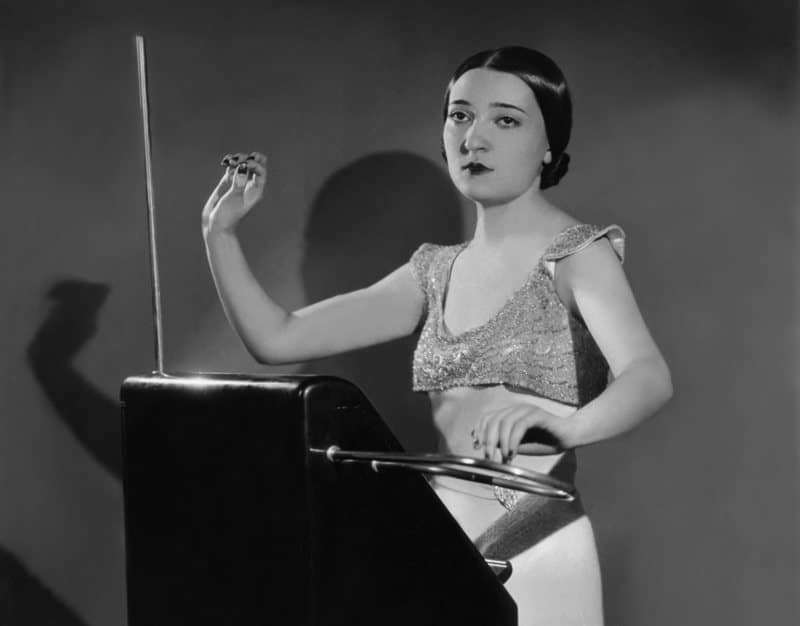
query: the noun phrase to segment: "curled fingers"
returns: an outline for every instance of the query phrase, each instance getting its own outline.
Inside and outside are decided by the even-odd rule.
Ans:
[[[499,429],[504,415],[508,414],[508,409],[503,409],[484,414],[480,419],[476,428],[477,440],[481,443],[476,449],[483,448],[483,457],[489,460],[502,460],[498,451],[499,433]]]
[[[497,450],[499,439],[499,428],[502,418],[497,413],[487,419],[484,428],[484,455],[487,460],[497,460]]]

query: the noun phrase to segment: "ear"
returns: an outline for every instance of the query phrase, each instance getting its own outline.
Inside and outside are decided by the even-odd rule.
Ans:
[[[544,156],[543,161],[544,164],[548,164],[552,162],[552,155],[550,149],[547,149]]]

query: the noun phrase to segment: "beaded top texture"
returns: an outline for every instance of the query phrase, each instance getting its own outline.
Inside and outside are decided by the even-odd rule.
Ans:
[[[418,391],[442,390],[458,386],[503,385],[522,388],[542,397],[577,407],[589,402],[604,390],[608,381],[608,364],[582,321],[571,314],[561,301],[555,289],[552,271],[557,261],[581,250],[599,238],[607,237],[621,261],[624,257],[624,231],[617,225],[602,227],[585,224],[576,224],[564,230],[553,240],[523,284],[513,293],[498,312],[484,324],[457,335],[451,335],[443,323],[443,302],[455,258],[469,242],[448,246],[425,243],[416,250],[410,259],[411,271],[426,296],[424,322],[413,359],[413,390]]]

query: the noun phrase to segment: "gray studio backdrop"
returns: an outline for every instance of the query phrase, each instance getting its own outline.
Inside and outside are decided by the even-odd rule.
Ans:
[[[541,48],[559,61],[571,84],[575,105],[571,171],[551,196],[584,222],[621,224],[628,233],[627,273],[652,331],[672,368],[676,395],[667,409],[634,433],[580,452],[579,481],[599,539],[609,625],[797,623],[798,578],[795,276],[797,258],[792,137],[795,120],[795,4],[693,1],[592,3],[474,2],[323,3],[245,2],[210,10],[171,5],[45,2],[41,0],[0,12],[0,124],[3,206],[0,302],[0,623],[125,625],[123,530],[116,399],[122,378],[153,368],[143,166],[132,37],[141,31],[148,42],[167,368],[172,371],[321,372],[340,374],[362,387],[409,450],[434,445],[426,398],[409,392],[412,339],[296,367],[260,368],[248,358],[224,320],[207,270],[199,225],[200,206],[220,174],[219,161],[225,152],[260,150],[270,155],[267,197],[241,228],[244,247],[261,282],[288,309],[370,283],[404,262],[421,241],[455,242],[469,235],[474,215],[452,189],[439,154],[441,96],[450,74],[462,57],[483,48],[512,43]]]

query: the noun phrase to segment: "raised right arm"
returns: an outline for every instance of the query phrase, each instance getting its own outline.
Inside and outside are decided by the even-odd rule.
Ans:
[[[252,274],[235,232],[238,223],[262,196],[266,177],[266,156],[253,152],[247,159],[241,154],[228,156],[222,161],[227,167],[225,174],[209,198],[203,211],[202,226],[211,272],[227,318],[253,357],[259,362],[269,364],[282,364],[314,359],[386,341],[410,334],[416,327],[425,306],[425,295],[413,276],[410,265],[406,264],[371,286],[324,300],[293,312],[288,312],[270,298]]]
[[[228,231],[209,231],[205,238],[210,266],[218,292],[228,319],[250,353],[259,363],[282,364],[314,359],[387,341],[411,334],[416,327],[424,307],[424,295],[417,284],[407,263],[369,287],[332,297],[292,312],[287,312],[270,298],[252,274],[235,233]]]

